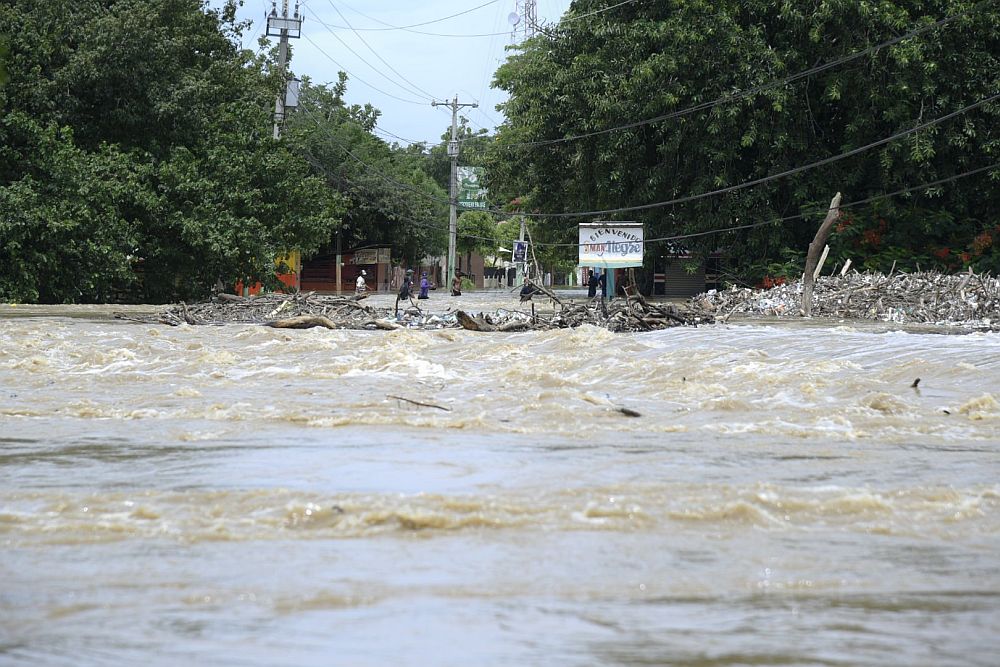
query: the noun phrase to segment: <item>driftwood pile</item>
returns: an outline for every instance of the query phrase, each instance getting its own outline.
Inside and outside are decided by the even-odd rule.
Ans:
[[[159,323],[174,326],[184,325],[260,324],[280,328],[307,328],[314,327],[358,329],[373,328],[396,329],[399,325],[385,321],[389,310],[368,307],[362,303],[363,297],[350,296],[318,295],[312,292],[291,295],[272,293],[249,297],[221,294],[209,301],[190,305],[182,303],[154,315],[141,316],[125,313],[115,313],[116,318],[151,323]]]
[[[545,287],[529,282],[527,290],[535,299],[548,300],[553,310],[538,314],[532,301],[530,315],[520,311],[497,310],[495,314],[485,314],[473,315],[459,310],[457,314],[458,324],[466,329],[476,331],[502,331],[543,330],[561,328],[573,328],[586,324],[606,328],[614,332],[629,332],[657,330],[676,326],[691,325],[715,322],[714,312],[707,312],[699,307],[683,308],[667,304],[660,305],[647,302],[643,296],[633,291],[628,296],[608,301],[598,297],[585,302],[565,301]]]
[[[586,324],[607,328],[616,332],[657,330],[669,327],[714,322],[714,312],[648,303],[639,293],[609,301],[598,298],[583,302],[562,299],[544,286],[532,285],[531,299],[522,298],[530,312],[522,310],[499,309],[491,313],[471,313],[460,310],[441,314],[427,313],[415,308],[401,309],[398,317],[393,308],[370,307],[363,303],[364,297],[320,295],[311,292],[291,295],[273,293],[251,297],[220,294],[210,301],[196,304],[179,304],[152,315],[116,313],[117,318],[154,324],[185,325],[257,324],[279,328],[384,329],[389,330],[405,328],[427,329],[458,328],[486,332],[504,332],[577,327]],[[536,311],[536,300],[541,308]]]
[[[1000,327],[1000,280],[991,276],[970,273],[951,275],[930,272],[885,274],[852,272],[841,276],[820,277],[816,280],[812,301],[812,316],[860,319],[899,323],[927,323],[988,329]],[[797,281],[766,290],[741,288],[713,291],[692,298],[691,306],[714,313],[724,321],[731,315],[760,315],[784,317],[801,315],[803,284]]]

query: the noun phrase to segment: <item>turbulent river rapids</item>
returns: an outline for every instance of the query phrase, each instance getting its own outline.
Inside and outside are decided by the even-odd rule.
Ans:
[[[996,665],[1000,641],[1000,333],[954,335],[833,321],[785,323],[745,322],[618,335],[595,327],[536,332],[282,330],[250,325],[171,327],[113,320],[110,307],[0,307],[0,665]],[[443,311],[452,299],[440,294],[431,303]],[[489,301],[472,293],[459,306]]]

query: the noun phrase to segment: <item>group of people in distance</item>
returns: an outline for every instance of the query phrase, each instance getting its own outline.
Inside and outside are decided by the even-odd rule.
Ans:
[[[606,297],[607,285],[607,280],[606,273],[597,274],[596,276],[593,270],[588,270],[588,298],[596,298],[597,290],[600,289],[602,297]]]
[[[606,273],[597,274],[592,270],[588,270],[588,298],[596,298],[597,290],[600,289],[602,298],[606,297],[607,283]],[[413,269],[407,269],[396,300],[396,311],[398,315],[399,300],[409,300],[413,306],[417,306],[413,301]],[[421,278],[418,299],[429,299],[428,293],[431,285],[427,277],[427,273],[423,272]],[[361,270],[356,282],[356,294],[360,296],[366,293],[367,289],[365,280],[366,270]],[[452,282],[452,296],[461,296],[462,272],[457,271]],[[521,301],[527,301],[537,290],[526,282],[521,291]]]
[[[413,306],[417,306],[413,301],[413,269],[407,269],[401,286],[396,299],[396,312],[398,315],[398,308],[400,300],[409,300]],[[431,285],[426,272],[422,272],[417,299],[428,299]],[[461,292],[463,272],[457,271],[452,281],[451,292],[452,296],[459,296],[463,293]],[[359,277],[359,282],[363,279]]]

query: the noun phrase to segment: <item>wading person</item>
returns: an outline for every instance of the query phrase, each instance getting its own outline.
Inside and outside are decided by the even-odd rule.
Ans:
[[[524,302],[531,301],[533,295],[540,292],[540,290],[525,278],[523,285],[520,291],[520,302]]]
[[[367,289],[365,278],[366,274],[366,270],[362,270],[359,275],[356,281],[356,295],[362,295],[366,293]]]
[[[596,291],[599,284],[599,278],[595,276],[593,270],[588,270],[588,279],[587,283],[588,287],[588,298],[594,298],[596,295]]]
[[[607,270],[600,275],[599,280],[599,285],[602,299],[607,296]]]
[[[397,296],[395,307],[395,314],[398,318],[398,309],[400,300],[403,299],[409,300],[412,306],[417,307],[412,297],[412,281],[413,269],[407,269]]]
[[[451,290],[452,296],[459,296],[462,294],[461,290],[462,278],[463,274],[459,271],[455,275],[452,281]]]
[[[427,278],[427,273],[423,272],[421,277],[420,288],[418,299],[429,299],[428,289],[429,291],[430,284]]]

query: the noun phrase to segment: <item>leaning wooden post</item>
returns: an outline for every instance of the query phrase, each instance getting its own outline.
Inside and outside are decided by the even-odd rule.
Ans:
[[[803,280],[803,286],[801,310],[801,314],[806,317],[811,316],[812,300],[815,278],[814,274],[822,251],[830,234],[833,224],[839,216],[839,210],[842,194],[838,192],[832,200],[827,214],[808,249]]]

